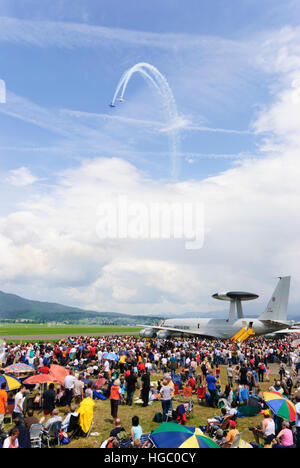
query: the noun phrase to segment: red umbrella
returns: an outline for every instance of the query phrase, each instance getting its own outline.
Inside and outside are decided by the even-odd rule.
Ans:
[[[102,378],[100,378],[95,382],[95,386],[96,390],[101,389],[104,385],[106,383],[106,379]]]
[[[52,379],[55,378],[57,382],[64,386],[64,381],[66,376],[69,375],[69,370],[65,368],[62,366],[52,364],[50,367],[50,374],[48,374]]]
[[[54,377],[49,374],[37,374],[26,379],[23,383],[29,385],[46,383],[51,382],[56,382],[58,381]]]

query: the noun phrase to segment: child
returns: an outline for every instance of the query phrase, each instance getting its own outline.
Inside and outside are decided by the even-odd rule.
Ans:
[[[143,433],[142,429],[139,423],[139,420],[138,416],[134,416],[132,419],[132,425],[130,433],[131,433],[131,437],[132,441],[135,441],[136,439],[140,440]]]

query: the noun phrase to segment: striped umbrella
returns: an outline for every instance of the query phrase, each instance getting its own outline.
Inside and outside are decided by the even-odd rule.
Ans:
[[[156,448],[219,448],[219,446],[211,439],[203,434],[201,430],[197,428],[179,425],[179,424],[165,422],[160,425],[156,430],[151,433],[150,439],[154,444]]]
[[[273,391],[264,392],[264,399],[269,408],[273,411],[274,414],[283,419],[289,422],[294,422],[296,419],[296,412],[295,407],[293,403],[278,392]]]
[[[19,380],[13,377],[6,375],[2,374],[4,375],[0,375],[0,388],[3,382],[7,383],[6,384],[6,386],[5,390],[7,391],[11,391],[17,389],[21,387],[21,384]]]

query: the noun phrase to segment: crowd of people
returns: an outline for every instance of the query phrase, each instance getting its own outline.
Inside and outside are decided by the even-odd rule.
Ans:
[[[298,376],[300,367],[299,344],[294,337],[289,336],[278,340],[258,338],[242,343],[195,338],[191,339],[145,339],[134,337],[75,337],[52,342],[25,343],[21,344],[5,343],[0,350],[0,365],[2,369],[20,363],[30,365],[34,373],[50,374],[52,365],[57,365],[69,370],[63,382],[57,385],[51,383],[41,392],[36,392],[32,407],[25,409],[26,398],[33,388],[25,385],[21,386],[14,396],[13,418],[15,425],[4,439],[3,448],[30,447],[29,431],[32,424],[42,423],[46,432],[54,422],[61,423],[61,430],[67,434],[71,416],[78,417],[77,408],[85,398],[110,400],[110,411],[115,427],[104,443],[107,447],[120,446],[120,434],[127,432],[122,426],[118,414],[119,406],[139,404],[144,408],[159,400],[161,407],[161,420],[186,424],[185,414],[191,409],[186,404],[175,405],[175,395],[181,393],[200,398],[209,406],[221,411],[220,416],[208,421],[202,430],[213,438],[220,447],[230,447],[238,433],[237,415],[241,406],[247,406],[250,400],[261,403],[260,409],[264,416],[264,420],[260,428],[252,428],[254,443],[258,445],[261,438],[268,442],[274,439],[274,446],[300,445],[299,427],[300,383]],[[261,385],[269,381],[269,388],[296,401],[297,420],[293,434],[287,420],[277,427],[271,414],[263,404]],[[130,437],[133,447],[147,446],[147,440],[141,446],[142,429],[137,414],[132,420]],[[4,417],[7,410],[8,396],[3,383],[0,390],[0,430],[5,434]],[[270,382],[270,368],[276,363],[278,378],[275,382]],[[226,381],[221,381],[221,365],[226,367]],[[59,415],[59,407],[65,407],[65,419]],[[159,376],[157,383],[153,383],[152,376]],[[98,386],[94,383],[102,381]]]

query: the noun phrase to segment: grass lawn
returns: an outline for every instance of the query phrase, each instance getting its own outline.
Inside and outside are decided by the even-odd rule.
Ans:
[[[92,433],[99,433],[99,436],[91,436],[87,439],[74,440],[68,445],[62,448],[98,448],[103,440],[105,440],[113,427],[112,420],[110,414],[110,402],[97,400],[95,403],[94,414],[94,424],[92,429]],[[150,432],[158,427],[158,424],[153,422],[153,418],[156,412],[162,412],[160,402],[156,402],[151,406],[144,408],[139,405],[133,405],[132,407],[124,406],[119,406],[118,417],[120,417],[122,424],[129,434],[131,426],[131,420],[134,415],[139,416],[141,425],[143,429],[144,433]],[[194,427],[201,425],[206,425],[207,419],[220,414],[220,410],[209,408],[203,404],[199,405],[195,396],[193,397],[194,405],[193,416],[187,421],[187,425]],[[248,418],[240,418],[237,420],[238,428],[242,434],[242,438],[248,442],[253,441],[253,434],[247,429],[251,426],[256,426],[263,420],[263,416],[259,416]],[[221,366],[221,375],[222,391],[227,382],[225,366]],[[266,390],[271,386],[276,374],[270,374],[270,383],[265,383],[261,385],[262,390]],[[155,381],[161,379],[162,375],[156,374],[152,374],[151,381]],[[173,407],[175,408],[180,403],[174,400]],[[134,396],[138,397],[138,390]]]
[[[26,336],[44,336],[65,335],[65,337],[81,334],[81,335],[90,334],[103,334],[107,333],[112,334],[127,333],[131,335],[137,334],[141,328],[129,327],[115,326],[79,326],[71,325],[69,326],[65,325],[61,326],[33,325],[22,325],[16,324],[16,326],[0,325],[0,336],[5,337],[15,337],[17,338],[22,337],[23,341]]]

